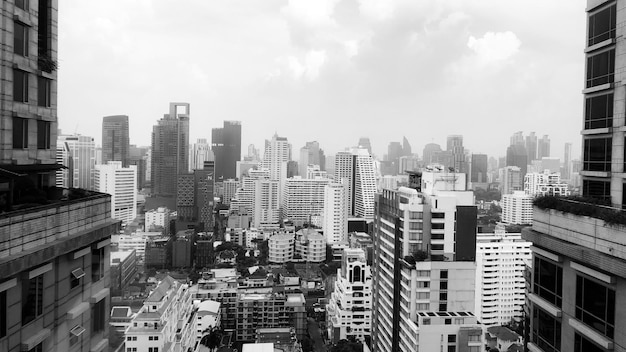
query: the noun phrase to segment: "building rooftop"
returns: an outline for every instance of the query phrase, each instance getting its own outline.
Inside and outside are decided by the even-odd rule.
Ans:
[[[115,260],[121,261],[120,262],[124,261],[130,256],[133,251],[111,251],[110,254],[110,259],[112,264]]]
[[[146,303],[159,302],[165,297],[169,289],[174,285],[175,281],[172,277],[166,276],[157,286],[153,292],[149,296],[145,301]]]
[[[520,335],[504,326],[493,326],[486,329],[493,336],[501,340],[506,341],[516,342],[520,339]]]
[[[242,345],[242,352],[274,352],[274,344],[272,343],[246,343]]]
[[[198,308],[198,312],[207,312],[217,314],[219,313],[220,306],[220,302],[210,300],[206,300],[199,303]]]
[[[124,318],[129,317],[132,315],[132,311],[130,307],[124,306],[115,306],[114,308],[113,306],[111,313],[111,317],[116,318]]]

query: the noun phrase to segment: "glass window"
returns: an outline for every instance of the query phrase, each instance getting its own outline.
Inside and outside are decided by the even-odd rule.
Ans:
[[[575,335],[575,339],[574,352],[603,352],[606,351],[602,348],[596,345],[592,342],[588,340],[584,337],[576,333]]]
[[[13,137],[13,149],[24,149],[28,147],[28,121],[29,120],[17,117],[13,117],[13,129],[12,133]]]
[[[440,273],[440,278],[443,279],[447,279],[448,277],[448,270],[441,270]]]
[[[576,308],[575,312],[576,318],[592,328],[610,338],[614,338],[615,320],[615,291],[593,280],[581,276],[577,276],[576,285]]]
[[[532,317],[531,341],[546,352],[559,352],[561,347],[561,323],[549,314],[538,308],[534,307]]]
[[[609,39],[615,38],[616,34],[615,30],[616,28],[616,5],[612,5],[589,16],[589,30],[588,47]]]
[[[614,79],[615,49],[605,51],[587,58],[587,77],[586,86],[587,88],[608,83],[613,83]]]
[[[43,273],[31,279],[23,281],[22,288],[22,325],[28,324],[43,313]]]
[[[443,223],[433,223],[431,224],[432,228],[433,229],[444,229],[445,224]]]
[[[456,337],[458,336],[454,335],[448,335],[448,342],[451,343],[455,343],[456,341]]]
[[[611,171],[612,142],[612,138],[596,138],[592,139],[584,139],[584,161],[583,170],[588,171]]]
[[[611,93],[586,98],[585,103],[585,129],[605,128],[612,127],[613,109],[614,95]]]
[[[15,6],[23,10],[28,11],[29,9],[29,0],[16,0],[15,2]]]
[[[98,281],[104,277],[104,247],[102,248],[92,250],[92,282]]]
[[[556,306],[561,307],[562,303],[562,268],[554,263],[550,261],[537,257],[535,257],[534,268],[534,275],[533,292]]]
[[[14,53],[23,56],[28,57],[29,32],[29,28],[25,25],[19,22],[14,22]]]
[[[51,107],[51,80],[40,76],[38,78],[38,106],[47,107]]]
[[[106,309],[105,302],[107,300],[103,299],[93,305],[92,310],[92,315],[91,319],[92,323],[92,332],[95,333],[101,332],[105,329],[106,315]]]
[[[606,200],[607,201],[611,201],[610,190],[610,182],[606,181],[583,180],[583,196]]]
[[[37,143],[38,149],[50,149],[51,127],[51,122],[38,120],[37,123]]]
[[[448,288],[448,282],[446,281],[441,281],[440,284],[440,289],[443,290],[447,290]]]
[[[0,338],[7,336],[7,314],[8,316],[6,301],[7,296],[6,291],[2,291],[1,293],[0,291]]]
[[[13,73],[13,100],[19,102],[28,102],[28,73],[14,68]]]

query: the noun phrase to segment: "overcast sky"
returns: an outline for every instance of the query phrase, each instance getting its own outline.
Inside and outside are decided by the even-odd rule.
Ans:
[[[356,144],[360,136],[369,136],[375,153],[382,157],[390,141],[401,141],[405,135],[420,157],[425,143],[435,142],[445,147],[447,134],[463,134],[465,147],[476,153],[503,156],[514,131],[548,134],[552,141],[552,156],[562,157],[564,142],[573,142],[575,158],[580,155],[585,25],[585,0],[436,0],[428,1],[404,0],[194,0],[64,0],[59,2],[59,121],[63,132],[94,136],[100,145],[102,116],[120,114],[129,115],[131,144],[150,145],[152,127],[168,110],[170,101],[191,103],[191,141],[211,137],[211,128],[222,126],[222,120],[242,121],[242,153],[251,142],[259,148],[275,133],[288,138],[296,152],[308,141],[317,140],[328,155]]]

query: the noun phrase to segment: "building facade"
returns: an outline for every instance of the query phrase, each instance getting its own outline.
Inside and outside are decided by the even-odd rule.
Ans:
[[[78,135],[59,135],[57,139],[57,162],[66,167],[57,171],[56,185],[59,187],[70,188],[79,188],[92,190],[94,186],[94,177],[96,161],[96,151],[93,137]]]
[[[129,118],[125,115],[115,115],[113,116],[107,116],[103,117],[102,128],[102,164],[106,164],[110,161],[121,161],[123,167],[127,167],[129,164],[130,153],[129,142]]]
[[[345,241],[347,236],[348,231],[347,227],[348,223],[348,209],[346,193],[347,193],[347,185],[342,183],[329,183],[324,188],[324,205],[322,221],[323,221],[323,232],[326,239],[327,243],[331,244]]]
[[[137,273],[137,259],[135,250],[129,251],[112,251],[110,255],[111,261],[110,265],[111,279],[111,296],[123,296],[125,292],[134,280]]]
[[[121,224],[127,224],[132,222],[137,216],[137,196],[136,185],[137,171],[135,166],[122,167],[122,161],[111,161],[106,165],[96,165],[95,170],[94,185],[94,189],[99,192],[111,194],[112,207],[113,211],[112,217],[123,222]]]
[[[349,151],[336,153],[335,159],[334,180],[337,183],[345,183],[347,187],[347,198],[348,214],[358,216],[368,220],[372,220],[374,216],[374,196],[376,193],[376,186],[375,171],[372,156],[368,153],[366,149],[358,148],[353,148]]]
[[[512,194],[503,194],[501,203],[502,207],[502,222],[507,224],[526,225],[531,224],[533,213],[532,209],[534,196],[529,195],[522,191],[516,191]]]
[[[570,194],[568,184],[561,181],[560,173],[556,172],[549,172],[547,170],[541,173],[528,173],[524,179],[524,192],[529,195],[534,196],[554,195],[555,196],[567,196]]]
[[[237,178],[236,169],[236,163],[241,160],[241,122],[237,121],[224,121],[222,128],[214,128],[212,131],[212,149],[215,159],[215,174],[218,181]]]
[[[286,180],[284,201],[283,208],[283,215],[297,226],[302,226],[305,224],[311,224],[312,220],[312,216],[321,217],[324,207],[324,194],[325,186],[330,183],[329,179],[320,177],[312,179],[305,178],[298,176]]]

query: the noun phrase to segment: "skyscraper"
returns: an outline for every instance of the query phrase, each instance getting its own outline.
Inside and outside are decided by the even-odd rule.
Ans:
[[[564,153],[563,166],[561,172],[561,174],[564,180],[569,180],[571,175],[572,167],[572,160],[571,156],[572,144],[570,143],[565,143],[564,149]]]
[[[549,135],[545,135],[540,139],[538,140],[537,149],[537,159],[539,160],[545,157],[550,157],[550,140],[548,136]]]
[[[284,188],[288,172],[288,163],[291,159],[291,145],[285,137],[279,137],[276,133],[271,140],[266,140],[265,143],[264,157],[261,163],[262,167],[269,170],[269,179],[274,180],[279,182],[279,191],[280,201],[282,204]]]
[[[57,161],[66,167],[58,171],[56,184],[60,187],[89,189],[90,190],[94,188],[94,177],[96,160],[95,151],[95,143],[93,137],[78,135],[59,135],[57,141]]]
[[[368,152],[371,156],[372,152],[371,142],[369,138],[370,137],[360,137],[358,143],[358,147],[367,149]]]
[[[204,168],[204,161],[213,161],[214,157],[210,144],[208,143],[206,139],[198,139],[197,142],[190,146],[190,151],[189,172],[193,172],[193,170],[200,170]]]
[[[106,164],[110,161],[121,161],[123,167],[129,166],[129,120],[127,115],[115,115],[113,116],[107,116],[103,117],[102,128],[102,164]]]
[[[215,159],[215,176],[217,182],[227,179],[233,179],[237,178],[236,169],[236,163],[241,160],[241,122],[237,121],[223,121],[223,128],[214,128],[212,131],[212,149]]]
[[[527,151],[529,163],[530,162],[534,160],[540,159],[542,158],[537,156],[537,137],[534,132],[530,132],[528,136],[526,136],[525,141],[525,146]]]
[[[474,184],[484,184],[488,182],[487,176],[488,172],[488,159],[486,154],[472,154],[471,159],[471,163],[470,182]]]
[[[447,138],[447,147],[446,151],[453,154],[453,162],[452,166],[456,172],[467,172],[467,166],[465,161],[465,157],[463,143],[463,135],[449,135]]]
[[[103,193],[107,193],[111,195],[112,210],[112,218],[122,221],[123,224],[127,224],[133,221],[137,215],[137,196],[136,183],[137,171],[136,166],[132,165],[127,167],[122,167],[122,161],[110,161],[105,165],[95,165],[94,190]]]
[[[316,140],[311,142],[307,142],[305,146],[300,149],[299,171],[299,175],[305,178],[307,174],[306,173],[307,167],[310,165],[318,165],[320,170],[325,171],[325,157],[324,152],[319,146],[319,144]]]
[[[510,145],[507,149],[506,162],[506,166],[516,166],[520,168],[522,180],[527,172],[528,164],[528,157],[526,149],[523,144],[516,144]]]
[[[111,218],[110,195],[83,190],[54,188],[55,173],[60,167],[56,162],[57,124],[57,102],[58,2],[50,0],[28,1],[7,0],[0,3],[0,27],[3,34],[0,38],[0,70],[2,77],[0,88],[0,115],[2,142],[0,146],[0,207],[1,211],[0,235],[0,351],[44,351],[48,352],[83,351],[100,351],[108,349],[110,301],[110,236],[119,230],[119,222]]]
[[[152,150],[151,171],[152,193],[157,196],[172,197],[176,195],[178,175],[183,174],[188,172],[189,134],[189,103],[170,103],[170,112],[163,117],[153,128],[152,137]],[[182,108],[183,112],[178,111]]]
[[[373,219],[374,211],[374,195],[376,192],[375,172],[372,158],[366,149],[358,148],[352,148],[351,150],[337,153],[335,159],[334,181],[337,183],[346,183],[348,214],[363,217],[367,219]]]
[[[626,243],[624,222],[608,224],[597,215],[585,216],[576,213],[583,206],[593,210],[594,205],[582,203],[572,207],[570,202],[564,202],[558,211],[548,204],[545,208],[534,207],[532,228],[522,229],[522,237],[532,243],[533,258],[528,297],[529,351],[623,351],[626,344],[626,316],[623,308],[626,303]],[[622,39],[626,31],[623,25],[626,15],[622,10],[626,4],[625,0],[609,1],[588,0],[585,11],[588,21],[585,52],[586,60],[583,143],[583,196],[608,200],[615,208],[602,208],[604,214],[623,218],[624,190],[624,118],[624,86],[620,84],[624,76],[624,63],[620,57],[626,44]]]
[[[348,227],[347,218],[348,214],[347,199],[346,195],[347,191],[347,185],[340,183],[330,183],[324,187],[323,218],[323,232],[327,242],[331,244],[333,243],[344,242],[347,240]]]

